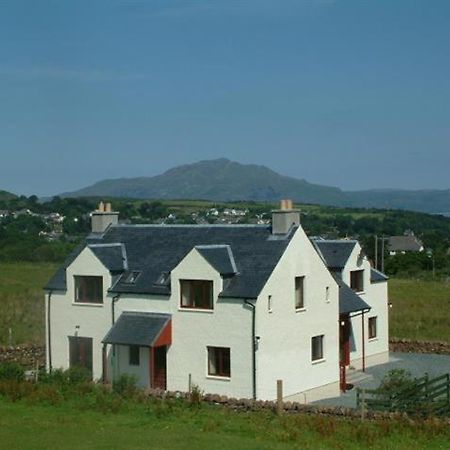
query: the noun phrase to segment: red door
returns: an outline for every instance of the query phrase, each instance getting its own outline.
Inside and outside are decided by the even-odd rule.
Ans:
[[[340,342],[340,364],[347,366],[350,364],[350,332],[351,334],[349,315],[341,315],[340,318],[340,336],[339,334]]]
[[[152,361],[153,363],[151,368],[152,378],[152,388],[156,388],[166,390],[166,358],[167,346],[161,346],[159,347],[152,347]]]

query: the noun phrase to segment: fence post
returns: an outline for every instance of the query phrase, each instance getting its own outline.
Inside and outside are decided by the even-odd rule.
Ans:
[[[450,404],[450,375],[448,372],[446,375],[447,384],[446,391],[447,400],[447,404]]]
[[[281,380],[277,380],[277,414],[280,415],[282,414],[283,410],[283,381]]]
[[[192,377],[191,373],[189,373],[188,378],[188,389],[189,395],[192,391]]]

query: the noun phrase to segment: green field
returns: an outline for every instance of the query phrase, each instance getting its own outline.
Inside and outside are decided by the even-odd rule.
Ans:
[[[443,341],[450,342],[450,284],[442,281],[432,281],[397,279],[390,279],[389,284],[389,299],[393,305],[390,311],[390,337],[435,341]]]
[[[0,263],[0,345],[10,343],[9,329],[11,329],[12,344],[19,344],[29,342],[43,344],[44,340],[44,296],[43,287],[57,268],[56,264],[38,263]]]
[[[0,263],[0,345],[7,344],[9,340],[9,327],[12,331],[12,339],[15,344],[29,342],[42,344],[44,340],[44,294],[42,288],[57,268],[56,264],[20,263]],[[437,341],[450,341],[450,284],[440,281],[431,281],[404,279],[390,279],[389,284],[389,298],[394,307],[390,310],[390,333],[391,337]]]
[[[450,444],[450,426],[433,421],[411,424],[405,421],[388,420],[375,422],[341,419],[319,416],[309,416],[302,414],[279,417],[271,412],[238,413],[219,407],[205,405],[194,407],[176,402],[171,403],[148,400],[138,404],[130,402],[116,412],[101,411],[95,401],[87,393],[76,400],[64,400],[58,405],[43,405],[42,400],[30,399],[13,403],[0,397],[0,440],[2,448],[31,450],[53,448],[76,449],[155,449],[236,450],[245,449],[266,450],[287,449],[381,449],[385,450],[420,449],[448,449]]]

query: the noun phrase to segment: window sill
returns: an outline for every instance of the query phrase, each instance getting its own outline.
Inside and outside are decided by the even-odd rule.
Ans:
[[[222,381],[231,381],[231,377],[222,376],[216,375],[207,375],[206,378],[208,379]]]
[[[306,312],[307,309],[304,307],[300,308],[296,308],[295,311],[297,313]]]
[[[193,308],[184,307],[180,307],[179,306],[178,311],[189,312],[209,313],[213,313],[214,309]]]
[[[103,307],[104,305],[104,303],[99,303],[81,302],[77,302],[73,301],[72,304],[72,305],[81,306],[98,307]]]
[[[311,362],[312,365],[320,364],[326,362],[326,360],[327,359],[323,358],[321,359],[320,359],[312,361]]]
[[[370,343],[371,342],[375,342],[379,340],[379,339],[378,337],[374,337],[372,338],[368,338],[368,342]]]

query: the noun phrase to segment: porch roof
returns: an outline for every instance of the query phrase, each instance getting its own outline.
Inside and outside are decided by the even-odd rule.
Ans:
[[[367,311],[372,308],[358,295],[348,286],[340,279],[336,276],[336,280],[339,286],[339,314],[347,314],[360,311]]]
[[[172,315],[166,314],[135,312],[123,312],[115,323],[108,332],[102,341],[106,344],[133,345],[148,347],[154,346],[157,342],[168,326]]]

